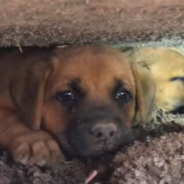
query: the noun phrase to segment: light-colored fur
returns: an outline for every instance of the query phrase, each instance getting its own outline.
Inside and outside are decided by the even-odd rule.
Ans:
[[[156,48],[148,47],[141,47],[137,48],[134,48],[130,55],[129,56],[131,57],[132,61],[138,63],[142,66],[147,68],[152,76],[155,82],[156,86],[156,91],[155,104],[160,108],[166,112],[174,111],[178,109],[179,107],[184,106],[184,80],[182,81],[183,76],[184,78],[184,49],[180,48],[172,48],[160,47]],[[175,78],[176,80],[173,79]]]

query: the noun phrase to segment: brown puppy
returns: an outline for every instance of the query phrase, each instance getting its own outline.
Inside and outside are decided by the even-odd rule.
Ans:
[[[16,49],[8,50],[2,49],[0,52],[0,124],[0,145],[9,151],[15,161],[25,164],[34,164],[43,165],[51,162],[56,159],[60,152],[60,148],[73,156],[86,157],[100,156],[108,152],[113,151],[132,140],[132,136],[131,127],[134,122],[140,122],[144,123],[148,118],[153,102],[155,91],[155,86],[147,71],[130,63],[122,53],[114,49],[107,47],[84,46],[82,47],[56,48],[54,49],[24,49],[22,54]]]

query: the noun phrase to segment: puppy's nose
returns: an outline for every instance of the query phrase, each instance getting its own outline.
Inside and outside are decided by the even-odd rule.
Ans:
[[[109,141],[113,139],[113,136],[114,138],[116,134],[118,129],[117,130],[117,126],[113,124],[98,124],[94,125],[90,130],[90,133],[99,141]]]

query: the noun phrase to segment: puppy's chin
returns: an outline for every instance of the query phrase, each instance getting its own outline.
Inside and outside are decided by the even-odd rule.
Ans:
[[[120,130],[119,129],[119,134],[114,140],[106,142],[100,142],[96,141],[92,138],[86,133],[84,133],[84,129],[82,132],[75,130],[75,132],[68,132],[66,136],[67,139],[64,145],[63,143],[61,146],[67,154],[73,157],[75,157],[83,159],[88,159],[97,158],[104,155],[111,153],[117,152],[120,149],[131,144],[132,144],[135,139],[131,130],[127,130],[126,133],[124,131]]]

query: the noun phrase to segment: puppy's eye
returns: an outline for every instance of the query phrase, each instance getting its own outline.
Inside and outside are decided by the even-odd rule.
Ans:
[[[131,98],[131,94],[126,90],[118,90],[118,91],[115,95],[115,100],[119,102],[124,104],[129,102]]]
[[[56,99],[61,103],[66,103],[75,102],[76,101],[76,97],[74,93],[70,91],[65,91],[67,92],[60,92],[56,95]]]

